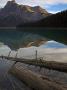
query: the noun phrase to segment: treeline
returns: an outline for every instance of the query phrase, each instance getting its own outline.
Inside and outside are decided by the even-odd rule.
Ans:
[[[28,26],[32,27],[36,26],[34,27],[67,27],[67,10],[60,12],[49,16],[37,22],[33,23],[27,23],[23,25],[21,23],[18,27]]]

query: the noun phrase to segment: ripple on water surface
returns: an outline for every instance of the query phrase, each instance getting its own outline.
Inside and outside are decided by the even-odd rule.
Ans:
[[[5,60],[0,59],[0,89],[3,90],[30,90],[26,85],[16,78],[9,74],[8,73],[9,69],[10,69],[14,62],[12,61],[7,60],[3,59]]]

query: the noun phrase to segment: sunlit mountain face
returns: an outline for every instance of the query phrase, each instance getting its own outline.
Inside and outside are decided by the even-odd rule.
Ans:
[[[15,2],[19,4],[27,5],[32,6],[39,6],[43,8],[48,10],[48,12],[52,13],[56,13],[67,9],[67,1],[65,0],[59,0],[61,1],[55,0],[12,0],[13,2]],[[7,1],[11,1],[11,0],[5,0],[1,0],[0,5],[0,7],[4,7],[6,5]]]
[[[59,4],[58,8],[57,9],[55,3],[57,2],[53,2],[52,6],[50,5],[49,10],[41,5],[39,4],[34,5],[30,5],[30,3],[28,4],[24,4],[24,2],[28,2],[28,1],[21,2],[21,4],[18,4],[18,1],[13,0],[11,1],[7,1],[4,7],[0,9],[0,27],[15,27],[19,26],[23,27],[23,26],[25,27],[30,26],[28,27],[33,26],[38,27],[40,26],[45,27],[67,27],[67,21],[66,21],[67,16],[66,13],[67,15],[66,5],[65,7],[63,6],[65,5]],[[56,14],[55,15],[49,12],[51,11],[48,11],[52,9],[53,11],[53,12],[57,10],[57,12],[60,12]],[[42,1],[43,2],[37,1],[40,3],[46,3]],[[63,7],[65,8],[64,9],[60,9],[62,6]],[[63,11],[63,12],[60,11],[64,10]],[[28,24],[29,22],[29,26]],[[62,18],[64,19],[61,19]],[[32,22],[32,25],[31,24]]]
[[[15,27],[21,23],[26,24],[24,23],[34,22],[38,21],[50,15],[50,14],[47,10],[42,8],[39,6],[31,7],[33,6],[23,5],[17,4],[16,2],[12,1],[8,1],[4,7],[0,10],[0,27]]]

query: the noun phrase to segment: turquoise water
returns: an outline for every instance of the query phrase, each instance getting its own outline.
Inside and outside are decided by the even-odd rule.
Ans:
[[[40,39],[44,39],[46,37],[45,33],[42,32],[41,34],[40,32],[36,33],[24,31],[9,30],[4,31],[6,30],[0,30],[0,42],[2,42],[0,45],[1,51],[2,49],[4,50],[8,50],[6,49],[8,48],[4,49],[3,48],[2,46],[4,45],[2,44],[9,45],[7,47],[9,46],[10,47],[9,49],[10,51],[10,48],[13,49],[17,49],[21,47],[23,47],[23,43],[25,45],[27,43],[31,41],[34,41]],[[9,74],[8,72],[9,70],[12,66],[14,62],[12,61],[4,60],[0,59],[0,89],[3,90],[32,90],[29,88],[23,83],[15,77]],[[44,75],[46,75],[55,79],[59,79],[65,82],[66,82],[67,85],[67,74],[65,73],[63,73],[55,71],[44,69]],[[48,48],[50,47],[51,48],[61,48],[59,47],[66,48],[67,46],[65,45],[60,43],[56,43],[55,41],[51,42],[48,42],[41,47]],[[34,70],[33,68],[33,71],[36,71],[36,66]],[[43,73],[42,70],[41,72]]]
[[[22,31],[10,30],[1,30],[0,33],[0,42],[3,42],[6,46],[7,44],[10,48],[15,49],[17,49],[21,47],[23,47],[29,43],[30,42],[34,42],[36,40],[40,39],[44,39],[44,37],[37,34],[35,34],[28,32],[24,31],[26,32]]]
[[[33,41],[34,43],[34,41],[43,39],[44,41],[45,37],[47,41],[47,39],[52,40],[53,40],[53,39],[57,41],[61,42],[65,44],[58,43],[53,42],[51,43],[46,44],[46,46],[44,47],[49,48],[47,47],[54,48],[65,48],[66,46],[67,45],[63,45],[66,44],[67,40],[66,36],[67,32],[66,33],[67,30],[62,29],[60,33],[60,30],[50,30],[46,29],[48,30],[43,29],[39,29],[37,28],[33,29],[29,28],[31,29],[27,28],[29,29],[21,29],[23,30],[15,29],[0,29],[0,42],[5,43],[3,44],[7,45],[12,49],[17,49],[21,47],[26,47],[24,46],[28,44],[28,43]]]

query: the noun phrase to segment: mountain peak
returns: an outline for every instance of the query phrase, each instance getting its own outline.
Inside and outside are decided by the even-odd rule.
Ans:
[[[12,0],[13,1],[8,1],[4,8],[9,7],[7,8],[14,6],[16,6],[18,4]]]
[[[11,26],[14,25],[13,23],[17,24],[16,23],[24,22],[22,23],[33,22],[40,20],[49,15],[49,13],[44,9],[43,9],[39,6],[32,7],[27,5],[21,5],[17,4],[15,0],[11,0],[13,1],[8,1],[4,8],[3,7],[1,11],[0,9],[0,17],[2,18],[0,18],[2,21],[0,22],[6,23],[5,24],[5,25],[9,23],[10,23]],[[5,21],[4,20],[5,17]],[[4,22],[3,22],[3,21],[4,21]]]
[[[12,2],[15,2],[15,0],[12,0]]]
[[[44,14],[48,15],[48,14],[47,10],[42,8],[43,7],[38,6],[34,6],[36,7],[33,7],[35,11],[36,10],[38,12],[39,12],[44,15]]]
[[[38,6],[33,7],[36,9],[42,9],[40,8],[42,7]]]

